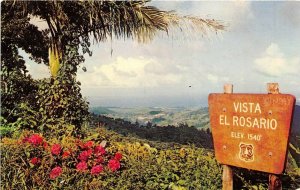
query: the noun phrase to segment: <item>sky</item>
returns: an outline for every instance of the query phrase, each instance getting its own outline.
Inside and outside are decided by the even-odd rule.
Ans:
[[[93,57],[86,56],[86,61],[81,67],[87,67],[87,72],[79,68],[78,79],[82,84],[82,92],[92,106],[106,106],[139,107],[149,106],[156,107],[184,107],[207,106],[207,100],[209,93],[223,93],[223,84],[233,84],[233,91],[237,93],[267,93],[266,87],[268,82],[278,82],[281,93],[293,94],[296,98],[299,105],[300,101],[300,2],[286,1],[270,1],[266,2],[249,1],[153,1],[149,4],[163,10],[172,10],[181,15],[190,15],[219,20],[227,26],[226,30],[220,33],[210,32],[206,37],[194,32],[188,36],[177,31],[168,36],[160,32],[151,43],[141,44],[130,39],[114,40],[92,45]],[[49,71],[46,66],[35,64],[28,60],[27,65],[30,74],[35,78],[49,77]]]

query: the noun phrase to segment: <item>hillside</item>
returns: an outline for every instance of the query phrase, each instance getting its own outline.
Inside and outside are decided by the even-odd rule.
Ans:
[[[131,123],[130,121],[126,121],[122,119],[116,119],[101,115],[94,115],[93,120],[97,126],[102,126],[108,129],[116,132],[124,136],[132,136],[138,138],[154,141],[166,142],[176,144],[187,145],[192,144],[196,146],[212,150],[213,149],[212,138],[211,134],[209,129],[202,129],[200,130],[194,127],[190,127],[184,124],[177,126],[170,125],[164,126],[159,126],[155,124],[148,123],[146,126],[142,126],[137,123]]]
[[[184,124],[198,128],[202,128],[206,129],[209,128],[209,121],[208,108],[185,108],[181,107],[169,108],[149,107],[143,108],[127,108],[115,107],[111,108],[107,107],[93,107],[90,111],[96,114],[101,114],[108,117],[115,118],[120,118],[132,122],[137,122],[142,125],[147,125],[150,121],[150,123],[162,126],[172,125],[177,126]]]
[[[102,112],[101,116],[97,117],[96,121],[107,126],[112,130],[117,131],[126,136],[126,135],[130,134],[140,138],[151,140],[159,140],[163,142],[171,142],[183,144],[195,144],[196,146],[211,149],[213,148],[211,136],[209,130],[209,119],[208,108],[184,108],[180,107],[174,108],[159,108],[155,107],[139,108],[127,108],[113,107],[109,108],[105,107],[98,107],[91,110],[96,114]],[[299,154],[300,148],[300,106],[296,104],[294,111],[289,150],[297,166],[300,167],[300,158]]]
[[[221,170],[220,165],[216,164],[212,147],[212,137],[209,130],[200,130],[186,125],[182,125],[178,127],[172,126],[161,126],[153,125],[141,126],[136,123],[132,123],[121,119],[116,119],[105,116],[98,116],[94,115],[93,117],[95,129],[100,130],[104,129],[108,131],[105,132],[108,141],[116,141],[130,144],[131,143],[137,144],[139,146],[143,144],[147,146],[149,145],[154,151],[155,157],[160,160],[159,155],[164,155],[169,154],[169,158],[174,161],[172,168],[171,173],[163,168],[165,175],[163,181],[174,180],[166,176],[171,176],[178,175],[178,178],[183,179],[187,187],[194,187],[195,181],[192,179],[199,180],[198,184],[205,183],[204,189],[220,189]],[[234,168],[235,172],[234,183],[235,189],[267,189],[268,179],[268,174],[239,168]],[[288,160],[287,169],[283,176],[283,189],[294,189],[300,183],[299,172],[295,167],[293,159],[289,156]],[[138,166],[144,168],[139,171],[146,175],[154,175],[149,173],[157,172],[152,169],[157,167],[157,163],[153,163],[150,170],[147,166],[142,164]],[[190,151],[192,157],[185,160],[179,157],[178,161],[173,151],[180,151],[176,153],[181,155],[183,150]],[[201,164],[197,167],[193,167],[188,163],[192,160],[196,161],[193,164],[200,162],[205,164]],[[175,183],[180,184],[184,182],[180,180]],[[198,170],[200,170],[205,173],[198,173]],[[213,186],[215,180],[217,186]],[[198,178],[198,174],[203,177]],[[213,180],[213,174],[216,178]],[[207,165],[208,161],[211,165]],[[146,180],[152,179],[151,177]],[[159,166],[163,167],[167,166]]]

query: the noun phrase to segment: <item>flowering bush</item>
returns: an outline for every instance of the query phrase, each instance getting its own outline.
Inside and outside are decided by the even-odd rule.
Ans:
[[[58,166],[54,168],[53,168],[50,173],[50,179],[54,179],[59,176],[60,176],[62,172],[62,168]]]
[[[106,151],[105,147],[102,146],[91,140],[85,142],[74,137],[65,137],[60,141],[56,139],[51,139],[48,141],[41,134],[30,134],[26,133],[16,140],[6,138],[1,141],[5,146],[7,153],[14,155],[19,159],[18,163],[23,163],[16,171],[16,177],[21,170],[27,170],[28,177],[36,179],[39,184],[35,186],[38,187],[43,183],[58,183],[56,179],[60,178],[59,181],[65,181],[68,175],[75,176],[85,175],[87,179],[97,176],[101,177],[101,175],[110,175],[109,173],[115,172],[121,168],[120,162],[122,155],[119,151],[115,154]],[[115,160],[115,163],[111,164],[111,160]],[[7,164],[6,159],[0,161],[3,161]],[[13,150],[17,150],[15,155]],[[25,158],[21,155],[26,155],[26,158]],[[20,189],[19,185],[16,189]],[[26,186],[29,185],[27,181]],[[27,168],[29,164],[30,168]]]
[[[114,172],[115,171],[119,169],[120,168],[120,164],[118,160],[113,159],[109,161],[108,166],[110,169],[110,170]]]
[[[33,157],[30,161],[31,164],[36,165],[40,162],[40,159],[36,157]]]
[[[103,166],[101,165],[95,165],[97,166],[93,166],[91,170],[91,174],[93,175],[97,175],[101,173],[103,170]]]
[[[75,169],[79,172],[85,172],[89,170],[91,175],[97,175],[105,170],[114,172],[120,169],[121,166],[120,161],[122,159],[122,155],[119,151],[115,155],[109,156],[111,155],[106,155],[106,151],[104,147],[100,145],[95,144],[95,142],[91,141],[83,142],[77,138],[75,141],[75,146],[71,147],[72,151],[68,148],[64,149],[61,145],[56,143],[52,145],[50,150],[53,157],[55,157],[54,162],[57,163],[61,163],[66,159],[71,157],[71,161],[75,163],[75,165],[68,168]],[[28,142],[34,146],[38,146],[42,145],[46,151],[48,147],[43,145],[49,145],[42,137],[37,134],[34,134],[29,137],[25,137],[22,141],[24,143]],[[50,175],[50,179],[54,179],[59,176],[62,172],[62,168],[59,166],[57,166],[51,170]],[[40,158],[33,157],[30,162],[35,165],[40,162]],[[106,159],[108,160],[106,168],[105,166],[104,168]],[[27,138],[29,140],[23,140]]]
[[[51,149],[51,153],[54,155],[59,155],[61,151],[61,146],[59,144],[55,144],[53,145],[52,145]]]
[[[87,168],[87,163],[84,161],[79,162],[76,166],[76,169],[79,171],[85,171]]]
[[[40,135],[36,134],[34,134],[28,138],[25,138],[24,137],[23,142],[28,142],[33,145],[37,146],[42,144],[43,143],[43,139]]]
[[[118,151],[115,155],[114,159],[118,161],[120,161],[122,158],[122,154],[119,152]]]

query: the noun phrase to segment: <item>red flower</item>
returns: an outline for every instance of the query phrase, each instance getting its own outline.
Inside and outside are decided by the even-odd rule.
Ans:
[[[94,143],[93,141],[89,141],[87,142],[82,146],[86,149],[91,149]]]
[[[31,144],[35,145],[36,146],[40,145],[43,141],[43,138],[37,134],[34,134],[28,138],[28,142]]]
[[[99,145],[95,147],[94,152],[95,155],[98,156],[104,155],[106,152],[104,148],[100,145]]]
[[[118,160],[112,159],[110,160],[109,161],[108,166],[110,169],[110,170],[114,172],[115,171],[119,169],[120,167],[120,162]]]
[[[51,149],[51,153],[54,155],[59,155],[61,151],[61,146],[59,144],[55,144],[53,145],[52,145]]]
[[[96,163],[103,163],[104,161],[105,160],[101,157],[99,157],[94,160]]]
[[[44,149],[47,149],[48,148],[48,144],[49,143],[45,142],[43,144]]]
[[[97,165],[93,167],[92,166],[91,173],[93,175],[97,175],[103,171],[103,167],[101,165]]]
[[[62,155],[62,158],[68,158],[71,153],[69,152],[71,151],[64,151]]]
[[[115,154],[115,155],[114,159],[118,161],[120,161],[122,158],[122,153],[118,152]]]
[[[59,176],[60,176],[62,172],[62,168],[58,166],[54,168],[53,168],[50,173],[50,179],[54,179]]]
[[[31,163],[34,165],[38,164],[40,161],[40,159],[36,157],[34,157],[30,160],[30,164]]]
[[[84,151],[79,154],[78,159],[82,161],[87,161],[90,156],[91,156],[92,152],[92,150],[86,150],[88,151]]]
[[[87,163],[84,161],[79,162],[76,166],[76,169],[79,171],[85,171],[87,168]]]

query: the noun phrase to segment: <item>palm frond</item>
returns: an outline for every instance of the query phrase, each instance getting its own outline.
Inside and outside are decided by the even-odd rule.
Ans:
[[[53,37],[60,34],[64,31],[69,31],[75,35],[88,37],[89,39],[92,35],[96,42],[101,42],[114,36],[117,38],[131,38],[136,39],[140,42],[146,42],[151,41],[158,31],[164,31],[167,35],[171,28],[179,28],[185,35],[191,33],[197,33],[205,36],[210,31],[218,32],[225,29],[225,25],[219,21],[212,19],[207,19],[191,16],[181,16],[172,11],[164,11],[152,6],[146,6],[147,1],[100,1],[96,0],[82,1],[19,1],[12,1],[13,6],[17,4],[23,6],[24,12],[40,17],[46,20],[52,33]]]

